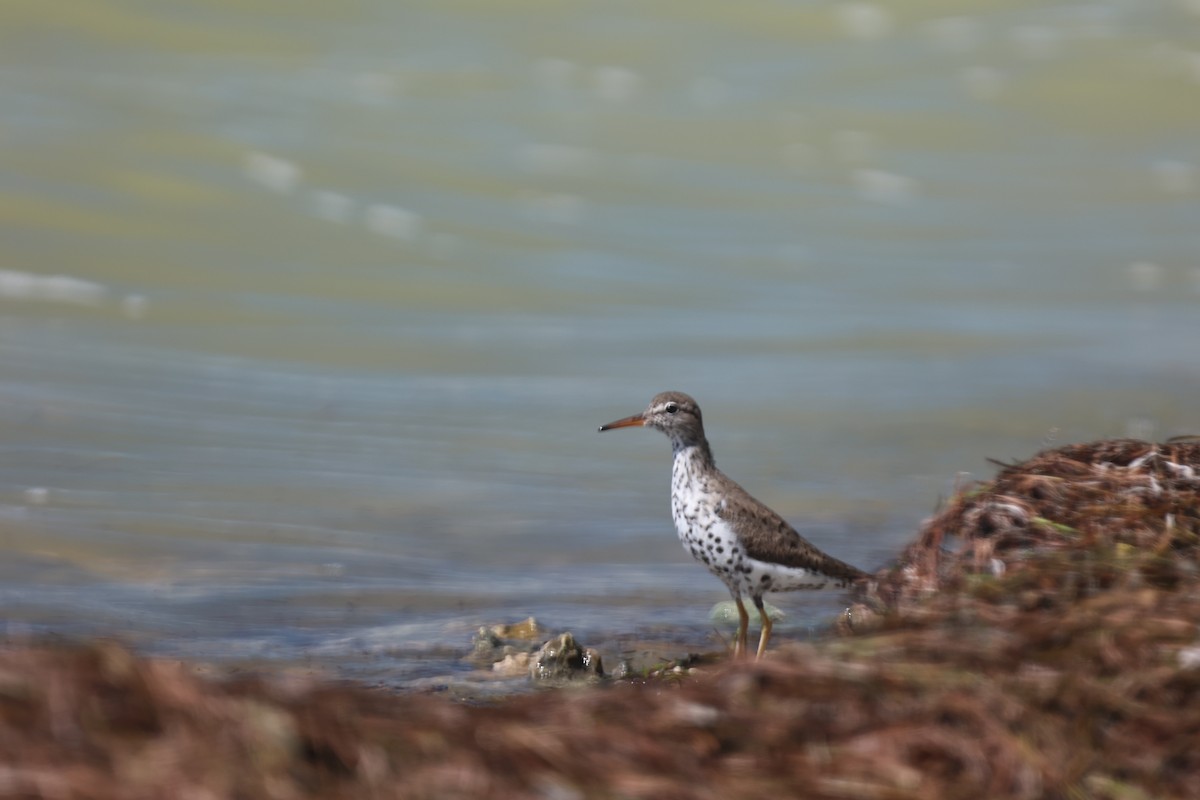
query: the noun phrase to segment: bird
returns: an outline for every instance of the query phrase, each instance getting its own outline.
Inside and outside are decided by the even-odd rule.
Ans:
[[[764,608],[763,595],[769,591],[844,588],[867,577],[866,573],[817,549],[777,513],[758,500],[717,468],[704,429],[700,407],[692,397],[681,392],[671,391],[656,394],[644,411],[600,426],[599,432],[638,426],[655,429],[667,435],[673,447],[671,513],[682,546],[726,585],[737,605],[739,623],[733,651],[734,658],[747,656],[747,630],[749,619],[742,597],[750,597],[761,619],[761,634],[755,658],[762,658],[772,633],[772,623]]]

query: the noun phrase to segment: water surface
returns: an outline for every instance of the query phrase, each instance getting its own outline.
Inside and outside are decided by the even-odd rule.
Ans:
[[[1200,14],[1195,3],[939,3],[576,3],[270,3],[7,3],[0,14],[0,438],[0,608],[11,633],[119,634],[149,651],[206,660],[273,659],[402,682],[454,672],[476,625],[532,615],[598,643],[662,636],[700,647],[718,641],[706,613],[725,591],[678,548],[667,512],[669,448],[659,435],[631,430],[597,436],[596,425],[637,411],[660,389],[685,390],[701,400],[718,463],[826,550],[868,569],[884,565],[963,475],[987,476],[986,458],[1020,459],[1051,443],[1129,434],[1159,438],[1200,429]],[[839,609],[837,593],[781,596],[782,636],[800,636]]]

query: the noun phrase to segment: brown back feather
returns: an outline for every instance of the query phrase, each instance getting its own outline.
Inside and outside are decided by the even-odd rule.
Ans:
[[[838,580],[851,581],[867,576],[862,571],[821,551],[805,539],[779,515],[755,499],[739,485],[722,475],[725,479],[723,507],[718,507],[717,514],[730,525],[740,538],[750,558],[820,572]]]

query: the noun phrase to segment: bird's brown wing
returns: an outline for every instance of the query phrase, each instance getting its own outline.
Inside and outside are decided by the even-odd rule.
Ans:
[[[864,577],[866,573],[823,552],[805,539],[779,515],[752,497],[744,489],[729,480],[723,499],[716,509],[717,514],[732,527],[743,544],[749,558],[822,573],[834,579],[848,582]]]

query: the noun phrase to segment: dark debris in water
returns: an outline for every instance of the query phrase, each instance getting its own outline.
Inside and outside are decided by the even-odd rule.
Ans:
[[[1197,575],[1197,482],[1191,475],[1200,447],[1114,442],[1048,452],[957,495],[925,528],[894,569],[881,573],[863,607],[874,616],[868,632],[778,648],[761,662],[720,663],[675,680],[613,682],[597,687],[525,694],[486,706],[461,704],[434,695],[392,693],[299,679],[204,680],[179,663],[139,659],[113,643],[0,648],[0,795],[36,798],[184,797],[378,798],[703,798],[760,797],[865,798],[1200,798],[1200,579]]]

